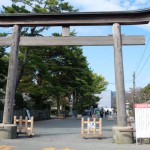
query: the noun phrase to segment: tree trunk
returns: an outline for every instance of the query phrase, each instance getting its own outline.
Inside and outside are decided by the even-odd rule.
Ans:
[[[18,67],[18,72],[16,82],[16,86],[15,91],[16,91],[19,85],[19,84],[24,72],[25,66],[27,62],[29,51],[28,47],[25,51],[23,63],[21,64],[20,65],[20,71]],[[36,36],[36,34],[34,33],[36,29],[36,27],[33,27],[31,30],[31,34],[27,36]]]
[[[60,98],[61,97],[57,96],[57,114],[59,117],[60,113]]]
[[[22,65],[21,63],[20,71],[18,68],[18,72],[16,82],[16,91],[18,87],[21,79],[23,75],[25,67],[27,60],[29,51],[27,48],[24,55],[24,59]]]

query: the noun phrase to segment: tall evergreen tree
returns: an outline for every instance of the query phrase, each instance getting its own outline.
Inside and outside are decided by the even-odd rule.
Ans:
[[[3,100],[4,99],[5,89],[6,82],[7,76],[8,64],[7,57],[8,59],[6,52],[6,47],[0,47],[0,65],[1,63],[0,68],[0,109],[2,109],[3,105],[2,99]],[[3,37],[7,35],[4,33],[0,33],[0,37]]]
[[[74,107],[78,109],[78,106],[84,104],[81,109],[83,109],[92,105],[98,100],[94,95],[94,93],[100,92],[105,89],[107,83],[102,76],[98,76],[91,71],[88,67],[88,64],[85,57],[83,55],[81,47],[71,46],[54,46],[46,47],[21,47],[20,49],[18,73],[16,87],[17,90],[23,93],[28,93],[31,98],[30,103],[32,107],[40,109],[46,107],[49,102],[47,100],[51,97],[57,100],[58,114],[60,113],[60,104],[61,100],[65,97],[69,97],[73,96],[74,102]],[[77,12],[68,2],[64,2],[64,0],[12,0],[13,3],[12,6],[3,6],[3,13],[44,13]],[[43,32],[49,28],[45,27],[26,27],[22,29],[21,35],[26,36],[42,36]],[[62,36],[56,33],[52,36]],[[78,103],[82,101],[84,103]]]

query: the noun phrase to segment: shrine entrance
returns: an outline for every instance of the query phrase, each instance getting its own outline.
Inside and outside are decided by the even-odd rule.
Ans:
[[[125,135],[117,131],[121,128],[129,130],[132,127],[127,127],[126,116],[125,94],[124,81],[123,63],[122,52],[122,45],[141,45],[145,44],[144,36],[127,36],[121,34],[121,25],[149,24],[150,18],[150,10],[145,10],[141,11],[134,11],[114,12],[110,12],[100,13],[102,12],[81,13],[43,14],[0,14],[0,27],[13,27],[13,32],[11,36],[5,37],[0,37],[0,46],[11,46],[11,50],[9,62],[8,74],[6,90],[4,110],[3,119],[3,124],[4,128],[9,126],[11,124],[13,116],[13,106],[14,100],[16,79],[16,75],[18,63],[18,56],[19,46],[61,46],[65,45],[70,46],[74,45],[81,46],[113,46],[114,48],[115,73],[116,91],[117,113],[117,124],[118,126],[114,128],[113,137],[116,143],[120,142],[121,143],[126,143],[126,137]],[[95,36],[73,37],[69,36],[70,26],[95,26],[108,25],[112,25],[113,35],[111,36]],[[62,26],[62,37],[24,37],[20,36],[21,27],[30,27],[33,26]]]

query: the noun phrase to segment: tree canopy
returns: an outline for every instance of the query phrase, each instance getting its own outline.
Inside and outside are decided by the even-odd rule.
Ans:
[[[27,107],[41,109],[48,107],[50,105],[50,101],[56,101],[58,110],[58,113],[60,113],[60,104],[65,108],[66,106],[70,106],[70,102],[73,101],[73,107],[81,111],[94,105],[99,99],[93,95],[96,93],[99,93],[105,89],[107,84],[104,77],[100,75],[95,74],[89,67],[85,56],[83,56],[82,48],[75,46],[46,46],[42,47],[20,47],[19,58],[19,62],[17,79],[16,88],[17,92],[23,93],[27,93],[31,99],[29,101]],[[68,2],[64,2],[64,0],[12,0],[12,6],[3,6],[3,10],[2,13],[44,13],[67,12],[74,12],[78,11],[72,7]],[[49,30],[49,27],[24,27],[21,31],[21,35],[26,36],[43,36],[43,31]],[[61,34],[55,33],[51,36],[61,36]],[[75,32],[71,32],[71,36],[75,36]],[[68,97],[68,100],[65,98]]]

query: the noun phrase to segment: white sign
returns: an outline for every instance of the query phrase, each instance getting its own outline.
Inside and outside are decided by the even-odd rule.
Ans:
[[[95,122],[92,122],[88,123],[88,129],[92,129],[96,128]]]
[[[135,120],[136,134],[136,138],[150,138],[150,104],[136,104],[134,105],[135,109]]]

